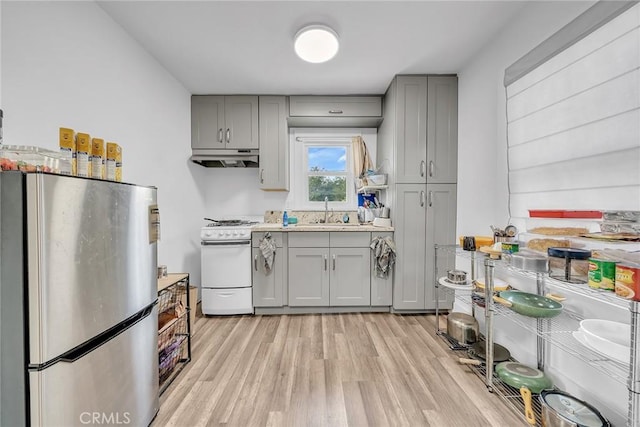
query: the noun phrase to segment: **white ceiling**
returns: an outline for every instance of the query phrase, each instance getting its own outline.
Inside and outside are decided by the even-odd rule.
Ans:
[[[510,1],[196,1],[100,1],[99,5],[193,94],[383,94],[395,74],[429,73],[456,73],[521,10],[526,2]],[[296,57],[293,51],[293,37],[300,28],[309,23],[325,23],[338,33],[341,43],[337,56],[326,64],[309,64]]]

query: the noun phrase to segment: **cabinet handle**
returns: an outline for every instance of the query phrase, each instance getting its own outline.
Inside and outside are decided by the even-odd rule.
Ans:
[[[431,207],[432,207],[433,203],[432,202],[433,191],[429,191],[428,196],[428,206]]]
[[[218,141],[221,143],[223,143],[223,129],[221,128],[219,128],[218,135]]]
[[[264,182],[263,176],[264,170],[265,169],[261,169],[260,174],[260,183],[263,184]]]
[[[332,257],[332,268],[334,272],[336,269],[336,256],[335,253]]]
[[[327,271],[327,255],[324,255],[324,270]]]
[[[434,169],[434,163],[435,162],[431,161],[429,163],[429,177],[433,177]]]
[[[329,110],[329,113],[332,114],[343,114],[343,110]]]
[[[226,142],[228,143],[230,140],[230,130],[231,129],[227,128],[226,133]]]
[[[258,271],[258,266],[257,261],[258,255],[255,255],[254,258],[254,267],[255,271]]]
[[[423,177],[425,176],[425,161],[421,161],[420,164],[420,176]]]
[[[424,195],[425,197],[424,191],[420,191],[420,206],[423,207],[424,207]]]

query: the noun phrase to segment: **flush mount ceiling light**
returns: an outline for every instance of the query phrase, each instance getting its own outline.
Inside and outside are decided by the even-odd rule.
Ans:
[[[294,48],[297,55],[302,59],[308,62],[315,63],[320,63],[328,61],[335,56],[338,50],[339,46],[338,38],[336,32],[327,26],[323,25],[310,25],[299,30],[295,37]]]

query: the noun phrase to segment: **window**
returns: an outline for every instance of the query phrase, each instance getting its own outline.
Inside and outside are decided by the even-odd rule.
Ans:
[[[329,144],[328,142],[323,144],[309,143],[305,143],[304,153],[306,166],[306,188],[307,190],[305,200],[309,202],[324,202],[326,197],[327,201],[335,202],[347,202],[347,194],[348,164],[347,160],[351,148],[341,144]]]
[[[291,192],[286,203],[288,209],[307,210],[325,210],[325,196],[328,201],[329,209],[340,210],[357,210],[357,197],[353,173],[352,148],[352,140],[354,136],[362,136],[367,140],[367,145],[376,143],[376,129],[358,129],[297,129],[291,131]]]

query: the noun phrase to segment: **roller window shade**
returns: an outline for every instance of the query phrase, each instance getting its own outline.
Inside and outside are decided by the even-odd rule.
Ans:
[[[528,209],[611,209],[640,210],[640,5],[635,4],[596,29],[506,86],[507,106],[507,130],[510,198],[509,206],[511,218],[528,218]]]

